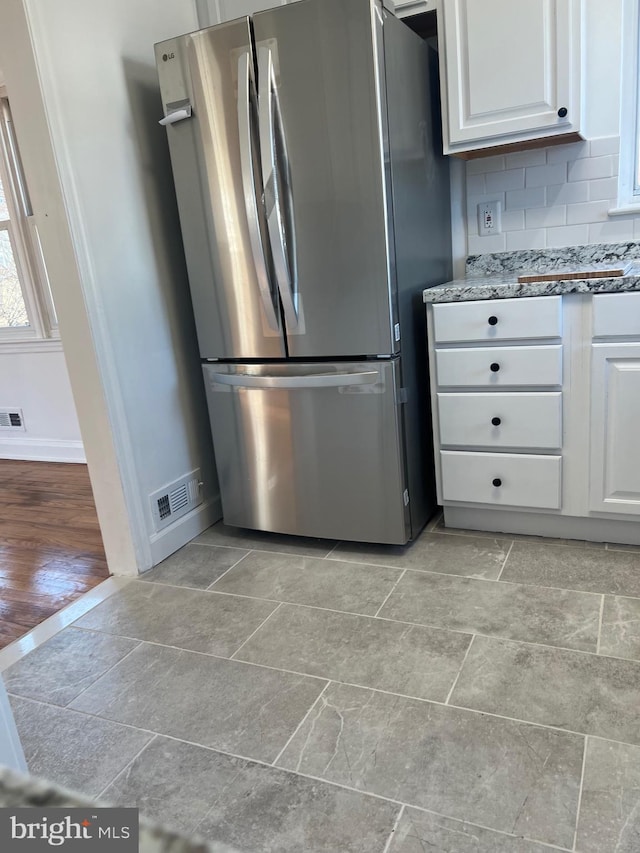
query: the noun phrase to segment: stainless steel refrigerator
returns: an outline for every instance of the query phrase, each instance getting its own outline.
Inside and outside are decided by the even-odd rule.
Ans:
[[[303,0],[156,44],[156,56],[205,383],[226,524],[307,536],[401,544],[416,536],[435,507],[422,289],[452,277],[448,163],[442,156],[435,59],[427,45],[377,0]]]

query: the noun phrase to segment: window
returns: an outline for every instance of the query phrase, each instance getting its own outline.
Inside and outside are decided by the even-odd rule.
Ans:
[[[623,9],[622,80],[620,130],[620,163],[618,197],[618,207],[609,214],[640,212],[640,13],[640,0],[624,0]]]
[[[56,316],[34,217],[31,208],[15,136],[9,103],[4,90],[0,87],[0,348],[6,344],[58,337]]]

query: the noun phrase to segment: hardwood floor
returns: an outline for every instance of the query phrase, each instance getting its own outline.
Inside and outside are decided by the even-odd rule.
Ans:
[[[0,460],[0,648],[5,646],[109,576],[102,540],[86,465]]]

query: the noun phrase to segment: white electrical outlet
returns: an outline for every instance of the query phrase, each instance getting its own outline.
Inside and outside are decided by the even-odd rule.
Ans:
[[[501,202],[497,200],[478,204],[478,231],[480,236],[486,236],[501,233]]]

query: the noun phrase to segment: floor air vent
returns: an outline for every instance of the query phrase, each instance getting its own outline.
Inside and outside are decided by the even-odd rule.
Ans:
[[[22,410],[18,409],[0,409],[0,429],[14,429],[25,430]]]
[[[157,491],[150,496],[151,506],[154,518],[156,530],[160,530],[173,522],[190,511],[202,502],[202,494],[200,470],[199,469]]]

